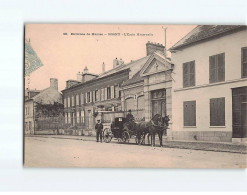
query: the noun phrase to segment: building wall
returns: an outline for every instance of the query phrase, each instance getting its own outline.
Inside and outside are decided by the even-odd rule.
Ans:
[[[172,99],[173,105],[172,109],[173,117],[173,138],[177,139],[211,141],[231,141],[232,137],[232,95],[231,88],[247,86],[247,79],[241,79],[241,48],[247,46],[246,30],[245,30],[216,39],[212,40],[189,47],[176,52],[177,53],[172,53],[172,62],[175,64],[173,77],[175,81],[173,84]],[[209,56],[215,55],[221,53],[225,53],[225,82],[213,83],[209,84]],[[210,127],[210,98],[218,98],[221,97],[225,97],[225,126],[221,127]],[[196,127],[184,127],[183,122],[183,101],[196,100]],[[195,87],[183,88],[183,63],[187,62],[195,60]]]
[[[171,71],[169,70],[170,71],[156,73],[156,74],[149,75],[144,77],[144,90],[145,110],[145,120],[147,121],[151,119],[152,117],[152,106],[151,95],[152,91],[165,89],[166,93],[166,115],[169,115],[170,120],[169,125],[169,129],[167,130],[167,134],[170,140],[171,134],[173,121],[172,120],[172,86]]]
[[[106,88],[109,87],[113,90],[115,85],[116,88],[120,88],[121,84],[128,79],[128,71],[124,71],[117,74],[108,76],[104,78],[98,79],[91,82],[90,81],[84,84],[64,90],[63,93],[63,100],[65,107],[65,116],[67,115],[71,117],[72,113],[76,113],[78,111],[84,111],[84,123],[78,123],[77,118],[75,121],[77,126],[81,129],[86,130],[90,130],[94,129],[94,126],[96,122],[97,117],[93,116],[96,111],[101,111],[108,107],[112,105],[121,105],[121,101],[119,95],[118,90],[116,90],[117,95],[113,98],[112,93],[110,99],[106,99]],[[103,90],[104,100],[100,99],[96,101],[93,97],[89,103],[86,95],[88,93],[90,93],[91,99],[95,94],[95,90],[99,91]],[[68,127],[71,126],[74,126],[74,122],[72,125],[72,120],[68,119],[66,123]],[[78,102],[79,99],[79,104]]]
[[[122,103],[122,107],[125,112],[125,116],[127,114],[128,110],[131,110],[134,117],[136,121],[141,121],[145,120],[145,109],[144,111],[145,105],[143,89],[143,81],[142,81],[139,83],[135,84],[124,87],[121,91],[122,94],[121,99]]]
[[[34,134],[34,108],[33,101],[31,100],[27,100],[29,101],[25,101],[24,108],[24,130],[25,134]]]

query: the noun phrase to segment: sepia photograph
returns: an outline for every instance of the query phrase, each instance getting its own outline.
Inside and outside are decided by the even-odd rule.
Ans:
[[[222,169],[229,168],[246,169],[247,163],[247,25],[215,25],[109,24],[39,24],[25,23],[24,30],[23,101],[23,153],[24,167],[49,168],[176,168],[207,168]]]

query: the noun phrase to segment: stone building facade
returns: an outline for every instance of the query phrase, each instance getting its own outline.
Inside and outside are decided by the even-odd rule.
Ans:
[[[58,80],[55,78],[50,78],[50,87],[47,88],[43,90],[32,90],[26,89],[25,92],[24,112],[24,133],[27,134],[35,134],[37,127],[36,118],[36,109],[35,107],[37,103],[44,104],[53,104],[54,102],[58,103],[62,103],[62,96],[58,91]]]
[[[173,66],[170,59],[166,58],[165,52],[165,48],[160,44],[148,43],[147,46],[151,45],[160,48],[157,50],[151,50],[151,53],[148,53],[148,59],[138,72],[129,80],[125,83],[123,85],[121,89],[123,95],[122,98],[122,106],[126,112],[131,109],[133,114],[137,121],[148,121],[157,113],[163,116],[169,115],[170,119],[170,125],[168,131],[168,137],[171,138],[172,120],[172,100],[171,96],[172,86],[172,72]]]
[[[165,49],[163,45],[149,42],[146,46],[147,55],[137,60],[125,64],[122,59],[118,60],[117,58],[113,60],[113,69],[110,70],[99,75],[95,75],[87,81],[83,81],[79,75],[78,80],[69,86],[67,85],[65,90],[62,91],[65,110],[64,109],[66,127],[73,129],[69,132],[76,135],[81,135],[83,129],[86,134],[94,129],[94,126],[98,118],[104,123],[111,123],[114,118],[118,116],[125,116],[130,108],[133,112],[137,121],[144,120],[149,120],[151,117],[151,104],[146,105],[145,99],[146,97],[150,101],[152,91],[161,89],[169,95],[170,93],[167,85],[171,86],[168,81],[168,76],[164,77],[171,69],[171,64],[165,57],[164,53]],[[135,83],[131,82],[136,79],[136,77],[142,78],[140,82]],[[169,110],[169,115],[171,110],[169,105],[164,109]],[[171,103],[170,98],[166,101],[167,105]],[[103,62],[102,69],[104,72],[105,66]],[[85,75],[85,69],[81,76]],[[159,80],[154,78],[159,77]],[[86,70],[88,75],[88,70]]]
[[[170,49],[171,53],[172,61],[175,65],[173,77],[175,81],[173,84],[172,99],[173,105],[172,109],[173,115],[173,130],[172,135],[174,140],[212,141],[219,142],[246,141],[247,133],[247,40],[247,31],[246,26],[216,25],[199,25]]]

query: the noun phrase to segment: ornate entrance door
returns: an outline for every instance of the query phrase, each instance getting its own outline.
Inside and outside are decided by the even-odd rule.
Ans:
[[[162,90],[156,90],[151,92],[152,98],[152,116],[154,116],[156,114],[160,114],[163,118],[166,114],[166,106],[165,89],[160,89]]]

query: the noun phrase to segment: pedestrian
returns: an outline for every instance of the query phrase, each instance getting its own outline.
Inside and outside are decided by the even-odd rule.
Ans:
[[[99,136],[100,138],[101,143],[102,141],[102,136],[103,124],[99,121],[101,120],[97,120],[97,122],[95,126],[96,134],[97,143],[99,140]]]

